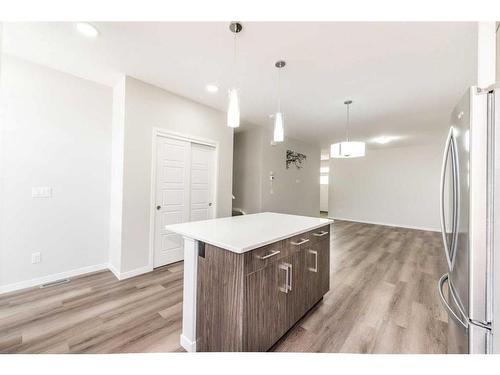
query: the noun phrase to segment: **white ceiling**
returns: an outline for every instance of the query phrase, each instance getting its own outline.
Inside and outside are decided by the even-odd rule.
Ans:
[[[285,113],[286,135],[324,146],[343,137],[345,118],[344,99],[351,98],[354,102],[351,108],[351,138],[370,140],[374,136],[387,135],[402,136],[399,142],[414,143],[424,142],[439,129],[444,129],[453,106],[468,86],[474,84],[476,55],[476,23],[362,23],[348,22],[314,23],[243,22],[244,29],[238,36],[238,65],[235,72],[233,61],[233,35],[228,29],[228,22],[192,22],[127,23],[100,22],[94,24],[101,33],[97,39],[88,39],[77,33],[72,23],[8,23],[4,25],[4,52],[110,86],[124,73],[222,111],[226,109],[227,89],[233,84],[236,73],[240,93],[242,120],[272,128],[270,116],[276,109],[276,90],[277,72],[274,63],[279,59],[286,59],[287,65],[282,72],[282,107]],[[206,93],[206,83],[215,83],[221,88],[217,94]]]

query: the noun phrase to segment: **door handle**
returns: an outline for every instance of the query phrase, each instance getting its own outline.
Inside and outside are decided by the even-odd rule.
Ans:
[[[309,242],[309,239],[301,239],[301,241],[297,242],[291,241],[290,243],[293,245],[298,246],[306,243]]]
[[[289,270],[288,264],[284,263],[283,263],[279,265],[279,269],[285,271],[285,281],[284,286],[280,286],[279,289],[280,291],[285,293],[286,294],[287,294],[289,290],[288,288]]]
[[[207,206],[211,207],[212,206],[212,202],[211,202],[207,204],[209,205]]]
[[[161,208],[160,204],[159,206],[158,204],[156,207],[157,210],[160,210]]]
[[[288,264],[287,262],[286,266],[287,266],[289,270],[288,275],[288,290],[291,291],[292,291],[292,285],[293,273],[292,275],[293,268],[292,264]]]
[[[448,273],[444,273],[446,274],[442,275],[438,282],[438,289],[441,301],[448,313],[453,319],[463,327],[468,330],[468,322],[466,323],[456,314],[448,303],[445,297],[442,289],[445,282],[449,281],[449,277]],[[458,307],[458,304],[452,290],[450,286],[449,287],[449,292],[457,305]],[[464,315],[462,311],[460,311],[462,315]]]
[[[452,136],[451,141],[451,146],[453,158],[452,158],[454,170],[454,207],[453,214],[454,212],[453,232],[452,247],[450,250],[450,258],[451,266],[450,270],[453,270],[456,257],[455,258],[456,251],[458,244],[458,238],[459,228],[458,228],[460,217],[460,177],[459,166],[458,149],[455,137]]]
[[[276,255],[280,253],[280,252],[281,251],[278,250],[274,251],[263,256],[259,255],[256,256],[258,259],[263,260],[267,259]]]
[[[330,232],[324,231],[317,233],[313,233],[313,235],[317,237],[321,237],[329,233]]]
[[[444,202],[445,179],[448,159],[451,142],[453,135],[453,127],[451,127],[447,137],[445,145],[443,158],[441,171],[440,188],[440,218],[442,238],[446,257],[449,268],[451,271],[451,264],[450,251],[447,240],[446,235],[445,211]]]
[[[314,250],[310,249],[309,248],[308,253],[314,255],[315,257],[315,264],[314,268],[310,267],[308,267],[308,270],[316,273],[317,271],[318,273],[318,252]]]

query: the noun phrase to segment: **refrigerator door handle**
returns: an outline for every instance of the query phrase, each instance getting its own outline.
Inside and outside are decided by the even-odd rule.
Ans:
[[[458,224],[460,221],[460,179],[458,149],[455,138],[452,132],[451,141],[452,158],[453,172],[453,179],[454,183],[453,188],[454,197],[453,202],[454,203],[453,210],[453,218],[452,233],[453,233],[451,249],[449,250],[450,271],[453,270],[456,257],[455,258],[456,251],[458,244],[458,237],[459,231]]]
[[[486,254],[487,258],[486,279],[486,299],[487,303],[486,314],[486,321],[491,322],[493,315],[493,287],[494,283],[493,274],[493,264],[494,260],[493,255],[495,244],[495,229],[496,220],[495,215],[495,208],[498,203],[495,200],[495,184],[499,184],[495,180],[497,166],[495,160],[495,154],[499,151],[494,149],[497,142],[496,125],[500,125],[495,123],[495,101],[496,91],[488,92],[487,105],[487,138],[488,140],[487,149],[487,235]]]
[[[458,316],[448,303],[444,295],[443,291],[443,287],[444,283],[448,281],[449,276],[448,273],[444,273],[446,274],[442,275],[438,282],[438,289],[441,300],[442,303],[445,308],[450,316],[458,323],[463,327],[468,330],[468,321],[466,318],[465,321]],[[453,293],[453,292],[449,286],[449,292],[456,303],[457,302]],[[460,311],[462,316],[463,315],[462,311]]]
[[[445,253],[449,268],[451,271],[451,264],[450,251],[447,240],[446,235],[445,212],[444,196],[445,190],[445,186],[446,168],[453,135],[453,128],[450,128],[446,141],[444,151],[442,164],[440,186],[440,216],[441,230]]]

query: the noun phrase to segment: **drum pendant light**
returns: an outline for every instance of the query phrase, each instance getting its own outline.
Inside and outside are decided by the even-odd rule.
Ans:
[[[365,156],[365,142],[357,142],[349,140],[349,107],[351,103],[352,105],[352,100],[347,100],[343,103],[346,105],[346,141],[332,144],[331,147],[330,154],[331,158],[348,158],[361,157]]]

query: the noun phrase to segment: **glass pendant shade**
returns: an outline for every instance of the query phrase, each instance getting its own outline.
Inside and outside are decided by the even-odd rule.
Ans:
[[[229,101],[227,113],[227,126],[233,128],[238,128],[240,125],[240,111],[238,94],[237,89],[229,89]]]
[[[365,156],[365,142],[360,142],[344,141],[346,142],[341,142],[333,144],[331,146],[330,154],[331,158],[348,158],[361,157]]]
[[[283,142],[284,140],[284,126],[283,113],[278,111],[275,115],[274,132],[274,136],[273,138],[274,142]]]

